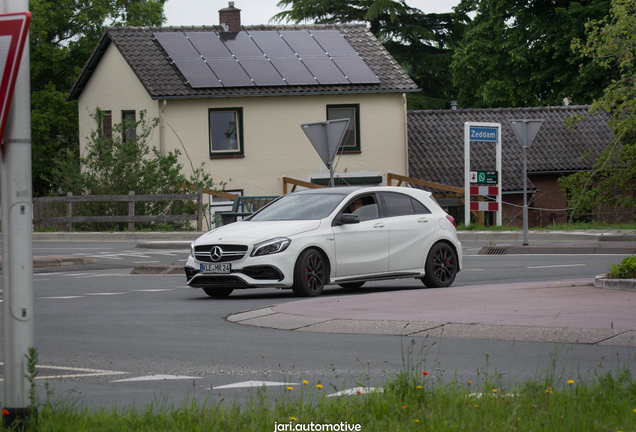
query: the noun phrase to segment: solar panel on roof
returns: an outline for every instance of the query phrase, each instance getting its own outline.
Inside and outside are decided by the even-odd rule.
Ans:
[[[322,57],[303,57],[302,61],[313,75],[317,78],[319,84],[349,84],[349,82],[333,61],[328,57],[320,58]]]
[[[379,79],[375,74],[361,58],[357,56],[353,57],[334,57],[333,60],[339,68],[345,75],[351,83],[357,84],[362,83],[380,83]]]
[[[271,62],[278,71],[281,74],[288,84],[293,85],[309,85],[318,83],[301,60],[295,57],[286,57],[284,58],[272,58]]]
[[[264,57],[263,53],[253,41],[246,32],[221,32],[219,35],[220,39],[225,45],[237,58],[250,57]]]
[[[222,85],[219,80],[205,62],[201,59],[197,59],[193,60],[174,60],[175,65],[184,76],[190,85],[195,88],[221,87]]]
[[[185,32],[186,35],[197,50],[204,58],[232,58],[232,54],[218,37],[215,32]]]
[[[281,75],[266,58],[243,58],[238,61],[257,86],[262,85],[286,85],[286,84]]]
[[[153,34],[154,36],[171,59],[200,58],[200,55],[190,42],[185,36],[183,32],[157,32]]]
[[[289,45],[295,53],[302,57],[305,56],[326,56],[327,54],[307,31],[279,31],[283,38]]]
[[[311,31],[315,41],[317,41],[320,45],[330,56],[357,56],[357,52],[353,49],[340,32],[332,30],[326,31]]]
[[[210,67],[219,78],[224,86],[251,86],[255,85],[245,71],[237,61],[233,59],[209,59],[208,63]]]
[[[254,31],[249,33],[253,40],[261,50],[264,53],[270,58],[277,57],[287,57],[294,56],[294,52],[292,50],[278,32],[274,31]]]

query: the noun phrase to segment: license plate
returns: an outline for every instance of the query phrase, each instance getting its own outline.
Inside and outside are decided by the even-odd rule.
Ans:
[[[202,264],[200,265],[201,269],[201,273],[224,273],[226,274],[231,273],[231,264]]]

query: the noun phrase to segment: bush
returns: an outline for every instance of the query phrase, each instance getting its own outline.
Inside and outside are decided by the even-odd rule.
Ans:
[[[612,264],[608,277],[616,279],[636,279],[636,256],[632,255],[633,256],[626,257],[619,265]]]

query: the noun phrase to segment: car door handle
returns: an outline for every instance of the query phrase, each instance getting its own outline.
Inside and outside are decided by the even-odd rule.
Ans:
[[[383,222],[379,222],[375,224],[372,226],[375,228],[381,228],[385,227],[385,224]]]
[[[430,220],[428,218],[424,217],[417,220],[419,221],[417,222],[422,223],[426,223]]]

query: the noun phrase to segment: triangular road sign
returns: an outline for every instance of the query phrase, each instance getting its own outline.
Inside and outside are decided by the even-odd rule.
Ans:
[[[301,124],[301,127],[314,147],[325,164],[330,167],[334,160],[346,131],[350,120],[347,118],[311,123]]]
[[[20,12],[22,13],[0,14],[0,71],[2,74],[0,77],[0,143],[4,134],[6,123],[10,109],[13,92],[28,31],[31,16],[31,12]]]
[[[508,119],[511,125],[515,134],[521,143],[523,148],[529,148],[536,136],[543,122],[543,119]]]

